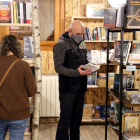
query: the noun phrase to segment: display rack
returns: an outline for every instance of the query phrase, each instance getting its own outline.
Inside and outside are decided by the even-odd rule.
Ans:
[[[107,70],[106,79],[106,109],[107,111],[108,95],[109,94],[108,87],[108,71],[109,71],[108,67],[110,62],[109,60],[109,32],[121,32],[121,48],[120,52],[121,51],[120,55],[121,59],[120,58],[120,63],[112,61],[111,62],[112,63],[120,66],[120,84],[119,91],[117,93],[112,91],[110,91],[110,94],[115,97],[115,99],[119,100],[120,107],[119,114],[119,131],[115,130],[111,127],[115,132],[118,135],[119,139],[119,140],[123,140],[122,135],[122,131],[121,133],[122,127],[122,115],[121,117],[122,111],[122,105],[127,106],[137,106],[135,107],[140,106],[140,105],[136,104],[132,104],[127,100],[126,100],[122,97],[123,85],[123,69],[124,69],[127,67],[123,65],[123,44],[124,36],[124,32],[133,32],[133,40],[135,40],[135,31],[140,31],[140,29],[129,29],[123,27],[123,26],[120,28],[108,29],[107,36],[107,65],[106,72]],[[107,140],[107,112],[106,110],[105,126],[105,140]],[[121,19],[125,18],[124,17],[124,8],[122,11],[121,17],[122,15]],[[140,65],[136,65],[136,68],[139,69],[140,67]],[[123,19],[121,24],[122,26],[123,24]],[[134,72],[133,73],[134,75]]]

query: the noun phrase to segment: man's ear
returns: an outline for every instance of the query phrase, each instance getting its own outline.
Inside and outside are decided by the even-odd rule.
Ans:
[[[68,30],[69,34],[69,37],[71,37],[72,33],[71,29]]]

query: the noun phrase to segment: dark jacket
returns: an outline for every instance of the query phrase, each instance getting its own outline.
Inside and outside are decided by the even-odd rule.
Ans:
[[[68,32],[66,32],[60,37],[58,42],[56,44],[53,49],[54,59],[54,63],[56,72],[59,74],[59,91],[62,92],[71,92],[75,93],[84,92],[87,90],[87,76],[81,76],[77,68],[81,65],[85,65],[87,62],[87,51],[85,43],[83,42],[79,45],[78,45],[68,36]]]

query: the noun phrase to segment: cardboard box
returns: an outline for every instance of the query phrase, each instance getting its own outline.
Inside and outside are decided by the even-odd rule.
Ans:
[[[97,86],[100,87],[106,87],[106,79],[101,79],[97,78]],[[109,80],[108,81],[108,87],[110,87],[114,85],[114,81],[115,80],[111,79]]]
[[[83,108],[83,117],[92,117],[92,108],[93,104],[85,104]]]

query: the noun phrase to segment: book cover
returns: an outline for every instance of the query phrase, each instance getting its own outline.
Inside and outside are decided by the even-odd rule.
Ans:
[[[129,29],[135,28],[133,29],[138,28],[140,27],[140,0],[127,0],[127,28],[131,28]]]
[[[26,23],[31,24],[32,24],[32,4],[30,3],[26,3]]]
[[[115,111],[114,118],[114,122],[115,124],[119,124],[119,116],[120,106],[118,102],[115,102],[114,105],[114,113]],[[129,107],[126,107],[122,106],[122,115],[123,113],[123,112],[128,111],[129,111]]]
[[[92,118],[96,119],[100,119],[100,105],[94,105],[92,108]]]
[[[105,7],[104,4],[87,4],[86,9],[86,17],[104,17],[104,11]]]
[[[114,110],[114,107],[115,101],[111,101],[111,105],[110,116],[112,118],[114,118],[114,112],[115,114]]]
[[[99,79],[106,79],[106,73],[99,73]]]
[[[0,1],[0,23],[11,23],[11,2],[9,1]]]
[[[116,46],[116,56],[117,60],[120,60],[121,52],[121,41],[117,40],[116,43],[117,43]],[[127,54],[128,45],[129,41],[125,40],[123,42],[123,60],[124,62]]]
[[[140,43],[134,43],[134,41],[133,41],[131,49],[131,53],[134,54],[140,54]]]
[[[125,116],[125,126],[124,130],[127,131],[138,131],[139,129],[139,116]]]
[[[100,61],[100,50],[91,50],[91,53],[92,61],[94,64],[98,64]]]
[[[115,28],[116,21],[116,17],[117,9],[113,8],[107,8],[109,9],[105,9],[104,12],[104,27],[113,28]]]
[[[120,74],[115,74],[114,77],[114,90],[119,90],[120,78]]]
[[[101,118],[105,118],[106,110],[106,106],[105,105],[101,105],[100,108],[100,116]],[[108,105],[107,113],[107,117],[110,117],[110,105]]]
[[[126,88],[129,88],[133,89],[134,87],[134,75],[127,75],[126,80]]]
[[[26,36],[28,37],[24,36],[23,38],[23,42],[24,54],[25,58],[34,58],[34,52],[33,41],[33,37],[31,36]]]
[[[93,72],[92,74],[88,75],[87,76],[87,85],[97,85],[97,72]]]
[[[132,102],[132,104],[140,104],[140,94],[129,94]]]

